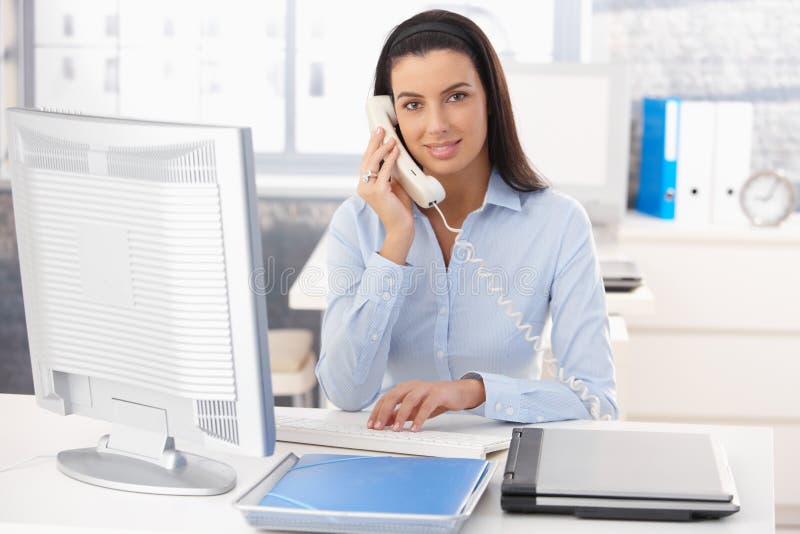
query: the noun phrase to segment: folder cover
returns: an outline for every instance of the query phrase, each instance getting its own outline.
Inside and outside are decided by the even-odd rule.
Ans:
[[[638,211],[666,219],[675,219],[675,196],[680,100],[676,98],[658,99],[644,98],[643,103],[643,126],[640,169],[640,182],[636,205]]]
[[[461,513],[469,499],[487,472],[489,461],[473,459],[419,457],[357,456],[333,454],[306,454],[296,463],[260,501],[260,506],[329,511],[437,515],[453,516]]]
[[[753,118],[753,105],[748,102],[717,102],[713,186],[713,195],[711,205],[713,223],[722,224],[731,223],[750,224],[740,205],[739,197],[741,188],[751,172],[751,161]]]
[[[711,222],[712,180],[714,170],[716,113],[716,103],[705,101],[682,101],[680,105],[678,153],[676,177],[675,221],[693,225],[706,225]]]

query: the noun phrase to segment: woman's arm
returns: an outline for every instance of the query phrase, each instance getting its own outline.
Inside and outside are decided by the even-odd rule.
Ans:
[[[486,401],[483,408],[484,415],[491,418],[521,422],[537,422],[594,417],[589,411],[594,404],[600,417],[607,416],[615,420],[619,413],[616,396],[613,355],[611,349],[605,293],[596,253],[590,222],[583,208],[576,203],[572,215],[568,220],[559,251],[549,300],[553,326],[551,338],[552,352],[559,366],[563,369],[562,380],[549,381],[516,379],[478,371],[464,376],[482,378],[486,392]],[[572,377],[584,385],[576,392],[566,381]]]
[[[359,234],[352,202],[338,209],[330,224],[327,246],[329,288],[327,309],[323,317],[320,361],[316,370],[318,380],[326,396],[336,405],[345,410],[359,410],[372,403],[379,393],[386,368],[392,330],[406,294],[411,274],[411,267],[398,264],[379,253],[375,252],[364,262],[361,250],[354,241]],[[399,247],[390,236],[384,242],[384,248],[390,247],[394,258],[398,259]]]
[[[357,204],[347,202],[337,210],[330,224],[327,255],[329,281],[328,306],[323,318],[320,360],[316,370],[317,378],[326,396],[335,404],[344,410],[360,410],[373,401],[379,392],[386,367],[392,331],[409,284],[410,268],[404,264],[414,236],[414,223],[411,198],[391,177],[399,152],[393,138],[383,144],[384,134],[382,128],[378,128],[371,135],[361,163],[361,177],[356,190],[359,196],[378,216],[384,234],[380,252],[372,252],[365,260],[357,241],[366,228],[359,228]]]

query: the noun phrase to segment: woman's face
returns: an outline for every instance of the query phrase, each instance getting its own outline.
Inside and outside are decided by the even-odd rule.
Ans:
[[[396,59],[391,72],[391,83],[394,95],[394,104],[400,128],[407,148],[426,173],[435,177],[443,177],[467,170],[471,167],[482,168],[488,167],[487,120],[486,95],[478,73],[469,57],[462,52],[451,50],[433,50],[423,56],[409,55]]]

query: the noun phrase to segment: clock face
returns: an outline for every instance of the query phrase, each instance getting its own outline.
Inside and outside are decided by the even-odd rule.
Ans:
[[[771,171],[762,171],[751,176],[742,187],[740,194],[740,203],[746,215],[753,224],[759,226],[771,226],[778,225],[794,211],[796,202],[794,186],[784,175]]]

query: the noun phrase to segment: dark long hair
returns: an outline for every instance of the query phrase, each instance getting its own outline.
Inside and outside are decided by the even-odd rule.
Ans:
[[[391,70],[396,59],[408,55],[424,56],[429,51],[445,49],[459,51],[469,56],[478,73],[487,97],[489,158],[505,182],[514,189],[520,191],[533,191],[547,188],[549,185],[542,175],[531,166],[522,149],[518,137],[505,76],[495,50],[482,30],[471,20],[461,15],[444,10],[430,10],[415,15],[394,28],[384,44],[376,66],[374,95],[394,95],[391,85]],[[424,23],[445,23],[452,31],[425,30],[406,36],[411,28]]]

